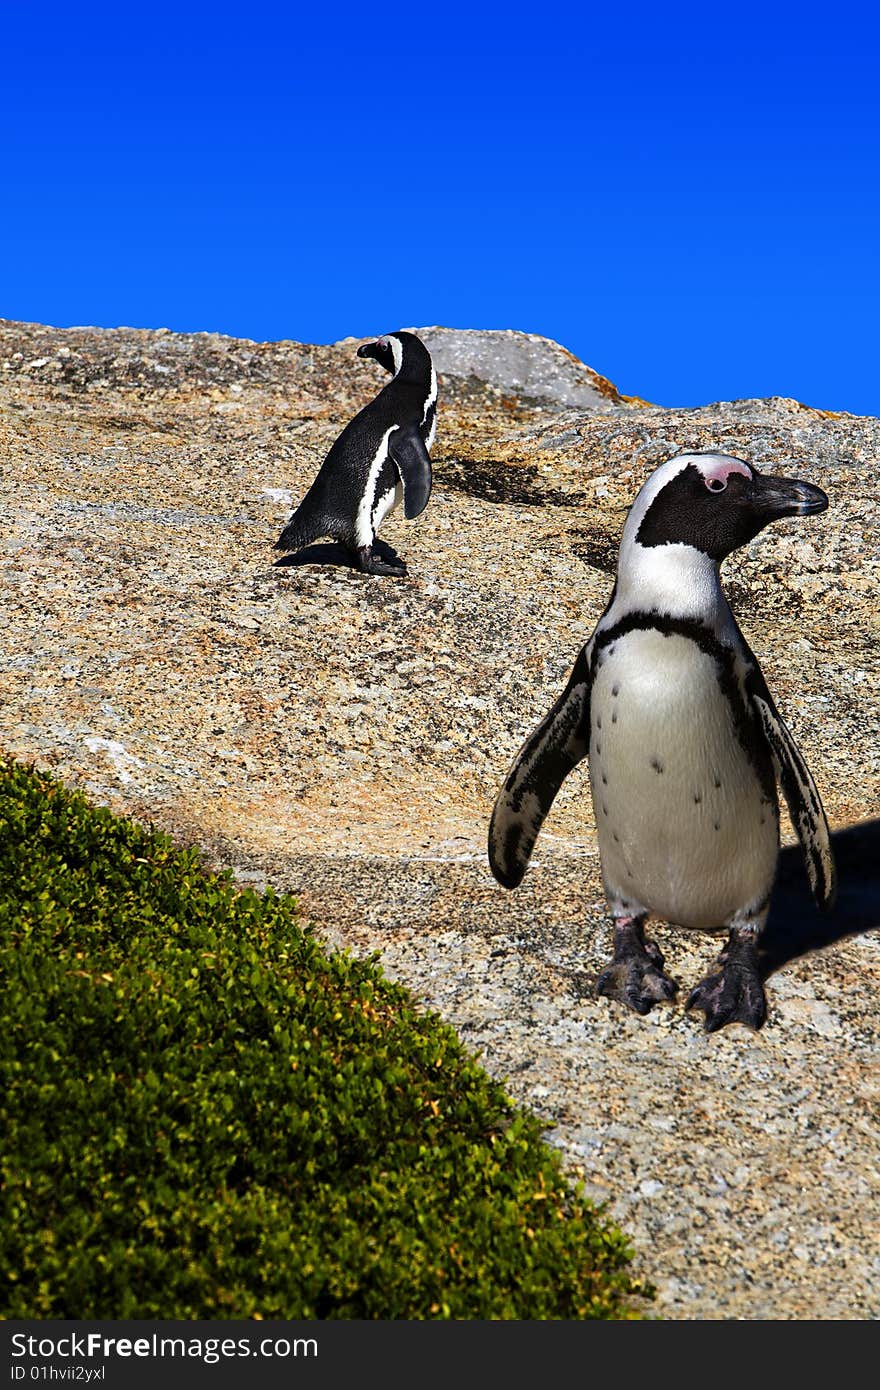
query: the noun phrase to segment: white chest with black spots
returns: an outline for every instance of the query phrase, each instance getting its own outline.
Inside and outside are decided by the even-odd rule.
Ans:
[[[777,856],[778,816],[775,800],[769,802],[739,737],[733,709],[719,682],[717,662],[687,637],[649,629],[630,632],[601,651],[592,688],[589,768],[605,886],[616,916],[648,911],[680,926],[698,929],[720,928],[759,912],[771,889]]]

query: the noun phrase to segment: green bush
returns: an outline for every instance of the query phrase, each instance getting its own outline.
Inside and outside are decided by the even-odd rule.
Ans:
[[[5,1016],[0,1029],[0,1278],[4,1318],[634,1318],[653,1291],[630,1276],[626,1240],[567,1182],[535,1116],[517,1110],[440,1019],[417,1011],[408,992],[385,979],[377,962],[326,951],[298,922],[292,897],[237,889],[230,876],[203,871],[196,850],[175,848],[167,837],[96,807],[43,772],[0,760],[0,978]]]

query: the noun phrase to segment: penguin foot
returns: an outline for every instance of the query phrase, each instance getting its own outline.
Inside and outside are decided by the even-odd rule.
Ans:
[[[382,559],[374,552],[372,546],[358,547],[357,554],[358,564],[361,571],[370,574],[402,577],[407,575],[406,563],[400,560],[396,562]]]
[[[614,950],[612,962],[600,973],[596,985],[597,994],[611,998],[625,1005],[641,1015],[647,1014],[655,1004],[673,999],[677,991],[677,984],[663,970],[664,958],[654,942],[644,940],[643,918],[616,919],[614,926]]]
[[[685,1010],[699,1009],[705,1012],[705,1032],[713,1032],[730,1023],[740,1022],[756,1031],[762,1027],[767,1017],[766,998],[760,973],[758,969],[756,945],[752,939],[732,937],[720,958],[721,970],[709,975],[692,990],[685,1005]]]

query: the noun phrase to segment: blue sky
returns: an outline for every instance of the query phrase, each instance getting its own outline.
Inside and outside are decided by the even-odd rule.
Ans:
[[[818,8],[772,4],[637,6],[538,5],[431,3],[339,5],[21,5],[2,0],[0,316],[64,325],[89,324],[218,331],[253,338],[326,342],[422,324],[519,329],[554,337],[629,393],[671,406],[750,396],[786,395],[820,407],[880,416],[877,332],[880,304],[880,22],[868,4]]]

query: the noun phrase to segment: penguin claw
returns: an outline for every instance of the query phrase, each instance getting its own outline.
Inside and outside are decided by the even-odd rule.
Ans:
[[[644,942],[644,949],[651,962],[659,972],[663,973],[664,958],[662,953],[656,943],[651,940],[646,939]]]
[[[376,575],[382,575],[400,577],[405,577],[408,573],[406,565],[402,563],[396,565],[377,560],[372,563],[369,569],[364,572]]]
[[[677,991],[677,984],[663,972],[664,960],[659,947],[644,936],[644,914],[637,917],[616,918],[614,926],[614,949],[612,961],[600,974],[596,983],[596,993],[620,1002],[641,1015],[648,1014],[655,1004],[673,999]]]
[[[357,553],[358,565],[362,572],[370,574],[403,577],[407,576],[407,566],[403,560],[392,561],[380,558],[370,546],[358,548]]]
[[[616,1000],[641,1015],[646,1015],[658,1003],[672,1000],[677,992],[677,984],[658,967],[647,952],[643,955],[611,963],[599,976],[596,985],[596,993]],[[662,957],[657,950],[661,967]]]
[[[700,982],[691,992],[685,1005],[685,1010],[699,1009],[705,1012],[705,1032],[713,1032],[730,1023],[738,1022],[757,1031],[762,1027],[767,1017],[766,998],[761,978],[756,971],[737,965],[725,964],[723,969]]]

